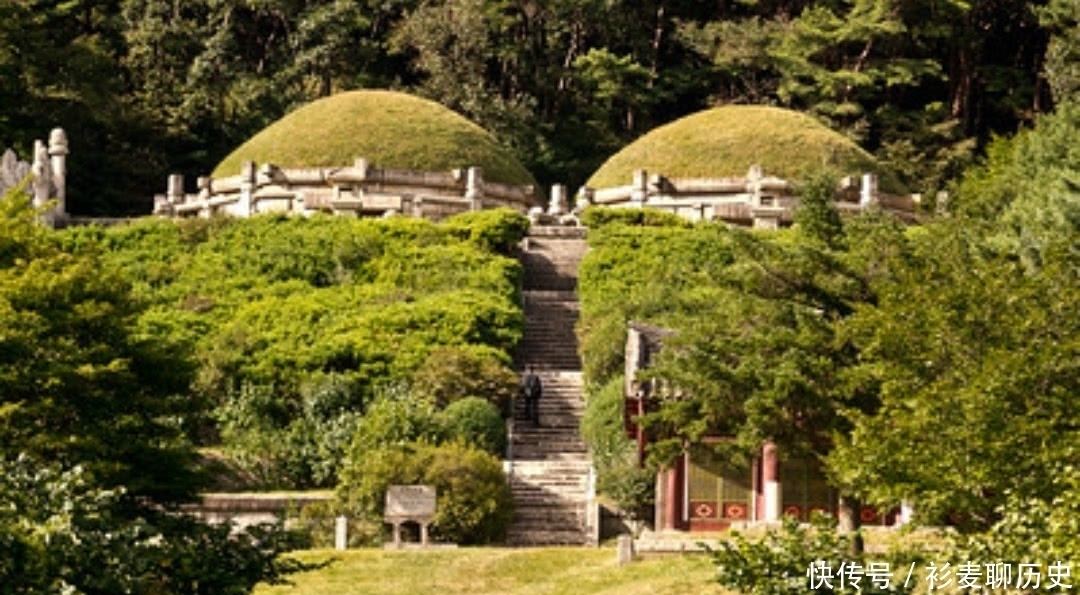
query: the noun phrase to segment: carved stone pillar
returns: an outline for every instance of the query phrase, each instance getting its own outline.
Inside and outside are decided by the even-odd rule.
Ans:
[[[582,186],[579,190],[576,196],[574,211],[578,214],[593,203],[594,191],[593,189]]]
[[[51,166],[47,150],[44,143],[40,140],[36,140],[34,146],[34,159],[31,169],[33,176],[32,184],[33,194],[33,199],[32,203],[35,208],[40,209],[47,203],[50,198],[51,190]]]
[[[239,204],[238,206],[241,216],[249,216],[253,208],[253,198],[257,183],[257,171],[254,161],[244,161],[241,170],[241,179],[239,191]]]
[[[877,196],[878,192],[876,175],[871,173],[867,173],[862,175],[862,183],[860,189],[860,207],[865,209],[877,203]]]
[[[468,168],[467,173],[465,198],[469,204],[470,211],[477,211],[483,209],[484,187],[482,168],[474,166]]]
[[[54,212],[56,217],[60,219],[66,218],[66,158],[69,153],[69,146],[68,139],[63,129],[55,128],[50,132],[48,151],[51,163],[52,185],[54,189],[54,197],[57,202]]]
[[[632,180],[631,195],[630,199],[634,206],[642,207],[648,199],[648,172],[644,169],[634,170]]]
[[[551,195],[548,210],[548,214],[554,217],[558,217],[562,215],[566,212],[565,201],[566,203],[566,186],[561,184],[554,184],[551,189]]]
[[[172,205],[179,205],[184,203],[185,196],[184,193],[184,179],[182,174],[170,174],[167,181],[166,201]]]

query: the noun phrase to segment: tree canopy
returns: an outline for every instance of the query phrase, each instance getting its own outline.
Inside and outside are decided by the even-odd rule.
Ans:
[[[440,103],[488,129],[545,187],[553,182],[579,186],[611,155],[648,130],[710,106],[740,103],[782,106],[811,114],[860,143],[887,168],[899,172],[902,185],[918,191],[943,188],[993,134],[1010,134],[1070,97],[1075,84],[1068,58],[1076,53],[1076,9],[1068,2],[842,0],[720,3],[706,7],[694,2],[565,0],[519,3],[495,0],[273,2],[129,0],[48,3],[14,0],[0,10],[0,143],[25,151],[55,125],[67,128],[72,144],[69,190],[76,213],[148,213],[151,198],[170,172],[204,176],[226,155],[261,129],[302,105],[350,89],[406,90]]]

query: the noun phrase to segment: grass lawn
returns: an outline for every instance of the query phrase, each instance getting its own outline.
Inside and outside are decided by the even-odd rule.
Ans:
[[[292,577],[293,586],[258,587],[256,595],[339,595],[361,593],[367,595],[412,595],[423,593],[474,595],[729,595],[711,580],[715,571],[705,555],[668,555],[648,557],[620,568],[613,547],[599,548],[541,548],[537,549],[465,548],[446,550],[388,552],[376,549],[364,549],[341,552],[322,550],[299,552],[295,556],[306,561],[337,559],[330,567]]]

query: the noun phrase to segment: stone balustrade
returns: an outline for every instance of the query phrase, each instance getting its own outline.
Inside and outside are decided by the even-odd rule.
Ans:
[[[533,186],[518,186],[484,181],[481,168],[472,167],[444,172],[433,172],[374,167],[361,157],[352,166],[333,168],[305,168],[287,169],[268,164],[256,169],[254,162],[245,162],[240,175],[223,178],[202,177],[197,181],[198,193],[184,193],[182,176],[170,175],[166,193],[155,197],[154,213],[158,215],[206,217],[217,214],[245,217],[260,213],[276,212],[306,214],[321,212],[359,216],[401,214],[438,220],[457,213],[503,206],[525,212],[535,203]]]
[[[50,132],[48,144],[38,139],[34,143],[32,162],[21,161],[12,149],[7,149],[0,158],[0,197],[27,181],[26,188],[30,195],[32,203],[40,212],[41,222],[51,226],[60,226],[66,223],[68,216],[66,205],[66,179],[67,175],[66,160],[69,150],[68,139],[63,129],[55,128]]]
[[[659,174],[650,174],[644,169],[634,171],[631,184],[599,189],[584,187],[580,190],[577,203],[579,207],[586,204],[634,208],[649,207],[673,213],[695,221],[704,220],[708,221],[721,220],[733,224],[772,229],[791,225],[797,200],[795,185],[790,181],[764,174],[759,166],[752,166],[745,176],[717,178],[669,178]],[[918,195],[906,196],[885,194],[878,190],[874,174],[865,174],[858,181],[851,177],[841,180],[836,192],[836,207],[843,212],[857,211],[874,206],[913,222],[918,203]]]

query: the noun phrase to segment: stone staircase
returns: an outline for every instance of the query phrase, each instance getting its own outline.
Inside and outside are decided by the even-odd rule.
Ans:
[[[592,499],[591,463],[579,429],[584,406],[581,367],[574,330],[579,310],[575,292],[578,266],[585,252],[584,229],[533,226],[523,244],[521,257],[525,268],[524,301],[526,322],[525,335],[519,346],[516,359],[520,369],[530,364],[542,380],[544,391],[539,403],[540,426],[536,428],[525,416],[523,400],[519,399],[515,405],[507,464],[515,505],[514,521],[507,538],[509,545],[583,545],[591,541],[589,506]]]

